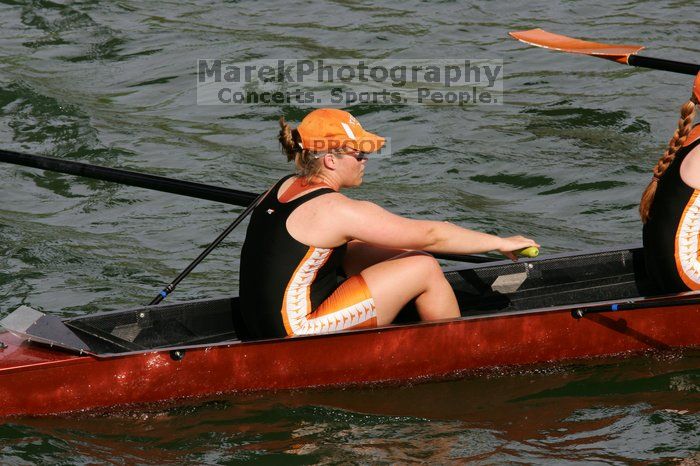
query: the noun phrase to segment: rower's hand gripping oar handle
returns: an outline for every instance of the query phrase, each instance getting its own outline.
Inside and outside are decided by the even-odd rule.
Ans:
[[[269,190],[259,195],[233,222],[203,251],[203,252],[177,276],[173,282],[166,286],[148,305],[156,305],[163,301],[192,270],[214,249],[253,211],[267,194]]]
[[[438,259],[461,262],[478,263],[482,263],[495,262],[508,259],[500,258],[496,258],[487,256],[470,254],[460,254],[438,253],[429,253]],[[539,249],[533,246],[516,251],[514,252],[519,256],[533,258],[539,256]]]

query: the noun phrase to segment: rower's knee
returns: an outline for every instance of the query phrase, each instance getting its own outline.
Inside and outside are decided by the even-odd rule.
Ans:
[[[411,256],[411,260],[412,260],[416,269],[416,273],[425,278],[427,282],[432,282],[438,280],[444,280],[444,275],[439,263],[432,255],[418,251],[415,251],[416,254]]]

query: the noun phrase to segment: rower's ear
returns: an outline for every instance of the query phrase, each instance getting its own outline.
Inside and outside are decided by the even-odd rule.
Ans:
[[[324,167],[330,170],[336,170],[338,161],[334,155],[330,153],[326,153],[322,158],[321,160]]]

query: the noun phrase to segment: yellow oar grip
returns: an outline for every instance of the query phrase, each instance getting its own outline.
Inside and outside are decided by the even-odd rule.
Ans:
[[[518,255],[521,256],[532,258],[537,257],[539,254],[539,249],[536,247],[532,246],[532,247],[525,248],[517,252]]]

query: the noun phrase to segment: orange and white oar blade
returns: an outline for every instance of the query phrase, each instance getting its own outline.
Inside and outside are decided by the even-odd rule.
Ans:
[[[551,33],[539,28],[530,30],[510,32],[509,34],[517,40],[536,46],[566,52],[590,55],[615,61],[626,65],[629,56],[635,54],[644,48],[643,46],[633,45],[606,44],[572,38],[567,36]]]

